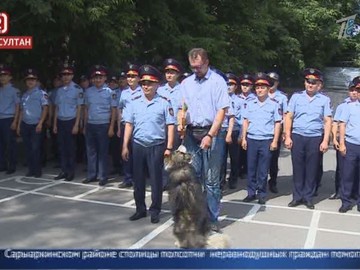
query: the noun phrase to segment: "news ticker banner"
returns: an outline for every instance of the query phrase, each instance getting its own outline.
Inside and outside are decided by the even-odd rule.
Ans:
[[[175,250],[169,249],[159,250],[155,249],[147,250],[110,250],[72,249],[68,250],[60,249],[45,250],[45,249],[38,250],[2,249],[0,259],[0,269],[112,269],[360,269],[360,250],[273,250],[267,249],[245,250],[241,249],[225,250]]]

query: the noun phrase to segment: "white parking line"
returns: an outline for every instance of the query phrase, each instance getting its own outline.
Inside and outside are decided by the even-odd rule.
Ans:
[[[46,188],[58,185],[60,183],[54,182],[56,183],[53,183],[40,187],[36,189],[34,189],[30,191],[19,190],[13,189],[15,191],[22,192],[22,193],[9,197],[5,198],[0,200],[0,203],[14,199],[20,197],[30,194],[32,194],[36,193],[36,192]],[[2,189],[9,189],[7,188],[6,188],[0,187]]]
[[[310,224],[309,230],[307,236],[304,246],[304,248],[309,249],[314,248],[316,237],[318,227],[320,219],[321,212],[317,210],[314,210]]]
[[[255,204],[249,211],[246,215],[246,216],[240,219],[241,220],[246,222],[252,220],[255,215],[256,215],[258,211],[261,207],[259,204]]]
[[[152,240],[161,233],[170,227],[173,223],[172,217],[164,223],[152,231],[133,245],[128,248],[131,249],[139,249],[143,247],[145,245]]]
[[[73,197],[73,199],[79,199],[86,196],[96,192],[100,190],[100,187],[95,187],[95,188],[86,192],[80,194]]]

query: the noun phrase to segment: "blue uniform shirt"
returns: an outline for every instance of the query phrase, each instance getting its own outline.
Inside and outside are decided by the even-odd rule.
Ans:
[[[84,96],[83,91],[80,86],[79,86],[73,82],[69,82],[71,83],[67,86],[63,86],[58,88],[56,93],[55,104],[57,107],[58,112],[57,117],[60,120],[70,120],[76,118],[77,106],[84,104]]]
[[[158,145],[165,142],[166,136],[166,125],[173,124],[175,123],[175,118],[173,109],[170,102],[156,93],[154,97],[151,101],[148,101],[142,93],[131,101],[126,109],[123,117],[124,121],[133,124],[133,140],[140,145],[147,147]]]
[[[106,124],[110,123],[111,113],[113,107],[117,107],[118,103],[116,93],[105,84],[100,88],[93,86],[88,88],[85,92],[85,105],[87,106],[88,114],[88,123],[93,124]]]
[[[278,103],[270,98],[268,97],[264,102],[260,102],[257,98],[250,101],[246,104],[245,109],[243,113],[243,117],[249,121],[249,125],[247,133],[247,137],[251,139],[259,140],[263,140],[272,139],[274,136],[274,130],[275,122],[280,122],[282,118],[281,111]]]
[[[193,74],[182,81],[180,88],[182,102],[185,102],[188,108],[186,116],[186,123],[195,126],[211,126],[217,113],[221,109],[227,108],[231,105],[227,91],[228,87],[224,79],[218,74],[210,69],[208,71],[204,78],[200,80]]]
[[[355,102],[348,101],[343,107],[342,112],[339,118],[340,121],[346,123],[345,138],[346,141],[353,144],[360,145],[360,102],[358,101],[353,101]]]
[[[331,102],[329,97],[319,92],[314,95],[312,99],[307,95],[306,90],[300,92],[294,93],[289,102],[288,108],[287,112],[293,113],[293,133],[305,136],[311,137],[322,136],[324,127],[324,123],[323,119],[327,116],[332,117],[332,111],[330,105]]]
[[[37,87],[34,88],[26,91],[23,95],[21,99],[22,119],[23,122],[30,125],[34,125],[39,123],[43,109],[43,105],[44,106],[48,105],[48,96],[46,92],[42,90]]]
[[[269,97],[271,98],[278,103],[282,112],[282,114],[287,112],[288,103],[288,99],[285,93],[277,89],[276,89],[273,94],[270,94],[269,92]]]
[[[229,95],[230,99],[230,106],[227,113],[226,112],[225,118],[222,125],[223,128],[228,128],[230,116],[234,115],[235,119],[234,124],[233,131],[237,131],[241,129],[242,122],[241,117],[241,111],[243,102],[238,96],[234,94],[231,94]]]
[[[141,87],[139,86],[138,86],[133,90],[129,87],[123,90],[119,99],[118,105],[118,109],[123,110],[123,114],[125,112],[126,108],[131,101],[140,94],[142,93]],[[125,118],[121,119],[121,123],[125,123],[124,119]]]
[[[172,106],[174,110],[174,115],[176,116],[180,106],[181,108],[181,99],[180,88],[180,84],[178,83],[172,88],[170,87],[168,83],[166,83],[166,84],[158,88],[157,93],[161,96],[165,97],[169,100],[170,100]]]
[[[58,88],[55,88],[51,90],[48,94],[48,99],[49,105],[55,105],[55,102]]]
[[[10,83],[2,87],[0,87],[0,119],[10,118],[15,116],[15,111],[16,105],[20,103],[20,93],[19,89],[14,88]]]
[[[339,119],[341,115],[343,109],[345,105],[349,102],[351,102],[351,100],[349,97],[345,99],[342,103],[338,105],[335,111],[334,117],[333,120],[335,122],[339,122]]]
[[[243,95],[243,93],[241,93],[237,96],[240,98],[241,104],[242,109],[244,110],[244,107],[245,109],[247,103],[252,100],[256,99],[256,95],[254,93],[250,92],[247,96]],[[239,120],[241,126],[244,120],[242,113]]]

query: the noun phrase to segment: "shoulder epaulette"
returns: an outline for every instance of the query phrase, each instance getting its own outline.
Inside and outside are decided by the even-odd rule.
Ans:
[[[161,98],[166,100],[166,101],[170,102],[170,100],[168,98],[161,95],[158,96],[161,97]]]
[[[140,98],[141,96],[142,95],[137,95],[139,96],[136,96],[131,99],[132,101]]]
[[[82,89],[78,84],[74,84],[74,87],[78,89]]]
[[[282,91],[283,90],[278,90],[280,93],[286,96],[288,96],[288,94],[287,93]]]
[[[303,90],[299,90],[301,91],[296,91],[292,94],[302,94],[303,92]]]

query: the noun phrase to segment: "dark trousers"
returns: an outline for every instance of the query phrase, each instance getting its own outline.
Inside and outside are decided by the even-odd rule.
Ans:
[[[62,171],[68,175],[74,175],[76,163],[76,135],[71,134],[75,123],[75,119],[65,120],[67,121],[58,120],[58,137],[57,135],[60,156],[61,166]]]
[[[247,157],[247,150],[245,150],[241,147],[240,146],[239,155],[239,176],[242,176],[247,173],[247,168],[248,164]]]
[[[15,118],[7,118],[5,119],[0,119],[0,169],[9,170],[15,170],[16,168],[16,152],[17,154],[16,147],[16,135],[15,131],[10,128],[11,125],[14,119]]]
[[[120,174],[122,170],[122,161],[121,156],[122,144],[121,146],[122,139],[120,138],[116,135],[118,130],[117,126],[116,124],[114,131],[115,135],[111,138],[110,139],[110,152],[112,160],[112,165],[113,169],[116,173]]]
[[[293,200],[300,201],[311,202],[316,188],[318,173],[321,155],[319,148],[322,140],[322,136],[312,137],[307,137],[296,134],[292,134],[293,145],[291,150],[291,154],[293,170]]]
[[[248,178],[247,191],[249,196],[255,196],[257,191],[259,198],[265,198],[267,193],[266,194],[267,186],[267,178],[270,164],[271,156],[270,145],[273,139],[263,140],[256,140],[247,138],[247,148],[248,170]]]
[[[352,204],[351,197],[353,191],[353,187],[357,185],[357,205],[360,205],[360,201],[359,197],[360,193],[359,189],[360,161],[360,145],[356,145],[345,141],[346,147],[346,155],[344,156],[342,172],[341,197],[342,203],[344,206],[348,206]]]
[[[336,152],[336,164],[335,181],[335,192],[336,194],[340,194],[341,189],[340,187],[342,182],[341,180],[343,164],[343,157],[337,149]]]
[[[232,139],[232,143],[230,144],[225,144],[225,151],[223,165],[223,170],[221,184],[223,186],[225,182],[225,180],[227,169],[227,157],[229,153],[230,161],[230,170],[229,185],[235,186],[237,183],[237,179],[239,175],[239,163],[240,151],[240,147],[238,143],[239,132],[240,131],[237,130],[233,131],[231,135]]]
[[[146,177],[145,170],[148,169],[151,188],[151,196],[152,202],[149,211],[153,214],[159,214],[161,210],[163,185],[162,182],[163,156],[165,148],[164,144],[149,147],[145,147],[134,142],[132,144],[133,152],[133,156],[134,168],[136,165],[137,170],[134,170],[133,174],[134,196],[136,204],[136,212],[146,212],[145,195]]]
[[[108,178],[108,161],[109,139],[108,134],[109,124],[87,124],[86,131],[86,136],[87,156],[88,162],[87,171],[87,175],[88,179],[95,179],[98,177],[100,181],[106,181]]]
[[[123,164],[124,180],[122,180],[126,183],[132,183],[133,181],[133,163],[132,144],[129,144],[128,148],[129,150],[129,157],[128,161],[123,160]],[[124,124],[121,124],[121,141],[120,143],[122,148],[125,126]]]
[[[270,185],[276,186],[277,184],[277,180],[279,168],[278,164],[279,156],[280,156],[281,144],[282,138],[279,138],[277,146],[277,149],[273,151],[271,151],[271,157],[269,175],[270,175],[269,184]]]
[[[36,133],[36,124],[32,125],[27,124],[24,122],[22,122],[20,127],[21,133],[25,147],[26,151],[27,163],[30,174],[31,173],[35,175],[41,175],[41,145],[43,137],[42,131],[41,133]]]

